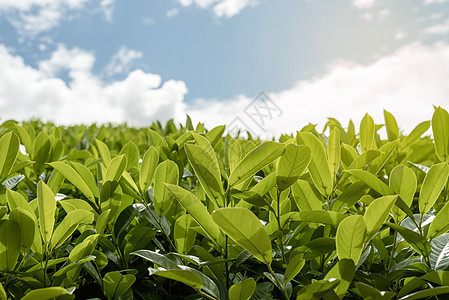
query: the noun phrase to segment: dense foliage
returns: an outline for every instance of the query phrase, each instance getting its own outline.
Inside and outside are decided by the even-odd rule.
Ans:
[[[59,127],[37,121],[19,123],[7,120],[0,127],[0,245],[0,299],[89,299],[224,299],[236,300],[259,299],[442,299],[449,294],[449,186],[449,115],[443,108],[436,108],[432,120],[421,123],[408,135],[401,134],[394,117],[385,111],[385,125],[376,125],[368,114],[364,117],[357,134],[352,121],[345,129],[336,119],[330,119],[320,134],[312,124],[304,127],[294,135],[284,135],[277,141],[263,141],[251,138],[235,138],[224,134],[225,126],[219,126],[207,132],[201,123],[194,127],[190,119],[178,128],[171,120],[163,127],[159,122],[144,130],[122,126],[83,126]],[[388,139],[381,139],[379,133],[385,129]],[[432,136],[425,135],[431,126]]]

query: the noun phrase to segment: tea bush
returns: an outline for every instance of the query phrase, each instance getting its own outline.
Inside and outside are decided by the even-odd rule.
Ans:
[[[150,128],[137,129],[126,126],[59,126],[34,120],[27,122],[6,121],[0,127],[0,256],[0,299],[219,299],[228,300],[269,299],[442,299],[449,294],[449,186],[449,114],[443,108],[436,108],[431,121],[421,122],[408,136],[401,133],[394,117],[385,110],[385,124],[377,125],[367,113],[363,119],[357,134],[352,122],[345,128],[331,117],[321,133],[311,124],[292,135],[282,135],[276,142],[225,135],[225,125],[207,131],[200,122],[195,128],[190,119],[183,125],[154,123]],[[383,140],[379,134],[384,129],[388,138]],[[425,135],[431,126],[432,136]]]

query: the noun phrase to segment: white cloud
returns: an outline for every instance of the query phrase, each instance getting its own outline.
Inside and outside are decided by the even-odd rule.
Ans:
[[[448,2],[449,0],[424,0],[425,5],[426,4],[439,3],[441,3]]]
[[[49,59],[40,63],[38,69],[25,64],[22,58],[13,54],[4,45],[0,45],[0,110],[1,120],[10,119],[24,120],[34,117],[38,117],[44,120],[52,120],[60,124],[73,124],[97,122],[103,123],[110,122],[118,123],[125,122],[139,126],[145,126],[156,120],[166,121],[170,118],[184,120],[185,105],[183,99],[187,89],[184,82],[171,80],[162,83],[160,75],[146,73],[141,70],[132,71],[124,80],[107,84],[91,72],[95,59],[92,54],[81,49],[67,49],[61,45]],[[69,81],[68,85],[55,75],[63,69],[68,71]]]
[[[179,10],[175,8],[173,9],[172,9],[166,12],[166,16],[169,18],[171,18],[175,16],[179,13]]]
[[[109,20],[107,21],[112,22],[114,7],[114,1],[116,0],[101,0],[100,5],[100,6],[104,13],[106,20]]]
[[[420,122],[431,118],[433,111],[433,105],[440,105],[449,110],[449,45],[444,43],[439,43],[432,46],[426,46],[416,42],[404,46],[391,55],[381,58],[369,65],[362,65],[345,62],[339,62],[332,67],[322,76],[309,80],[302,80],[296,83],[293,87],[277,93],[268,93],[269,97],[278,105],[283,112],[282,116],[268,123],[265,133],[278,135],[287,132],[294,132],[310,122],[316,124],[324,125],[328,117],[333,117],[339,120],[345,127],[351,117],[357,123],[367,112],[371,114],[377,123],[383,123],[383,109],[390,111],[397,118],[399,126],[408,132]],[[227,101],[213,101],[199,100],[192,106],[188,108],[188,112],[195,121],[203,121],[210,127],[215,125],[229,123],[239,116],[253,131],[257,131],[257,125],[244,113],[244,109],[251,103],[252,97],[240,96],[233,100]],[[260,127],[257,133],[264,134]]]
[[[424,29],[424,32],[428,34],[445,34],[449,33],[449,20],[448,18],[445,22],[428,27]]]
[[[105,69],[108,76],[112,76],[120,73],[129,72],[132,62],[143,57],[143,53],[142,52],[126,48],[125,46],[122,46],[117,53],[115,53],[108,64]]]
[[[358,9],[368,9],[374,6],[376,1],[377,0],[353,0],[352,3],[352,5]]]
[[[91,0],[0,0],[0,16],[5,16],[7,20],[11,23],[20,35],[29,36],[34,36],[40,33],[48,31],[58,26],[63,19],[71,18],[72,12],[82,10],[88,2],[94,2]],[[100,9],[103,11],[107,19],[111,21],[113,8],[114,0],[102,0],[99,4]]]
[[[61,45],[49,59],[40,63],[38,69],[26,65],[21,57],[14,55],[4,46],[0,46],[0,115],[2,120],[11,118],[21,120],[37,117],[63,124],[99,122],[127,122],[134,125],[145,126],[156,120],[165,121],[173,117],[178,121],[184,121],[186,112],[196,121],[205,122],[208,127],[229,123],[238,117],[258,134],[275,135],[286,132],[294,132],[309,123],[324,125],[328,117],[334,117],[346,126],[350,118],[357,124],[367,111],[377,123],[383,123],[383,109],[390,111],[397,119],[400,127],[408,132],[420,122],[431,118],[434,104],[449,109],[449,44],[439,43],[429,46],[416,42],[402,47],[395,52],[366,65],[340,61],[333,64],[323,75],[307,80],[300,80],[293,87],[268,95],[284,113],[266,124],[265,131],[261,130],[256,123],[244,113],[244,109],[253,101],[253,95],[241,95],[226,101],[198,99],[192,103],[185,103],[184,99],[187,89],[184,82],[171,80],[163,82],[159,75],[146,73],[140,70],[133,71],[123,80],[107,84],[91,72],[95,59],[94,55],[81,49],[67,49]],[[63,70],[67,70],[69,78],[68,85],[56,76]]]
[[[405,38],[406,37],[406,33],[400,30],[396,32],[395,37],[394,35],[395,40],[401,40]]]
[[[177,0],[182,6],[187,7],[195,4],[199,7],[203,9],[211,9],[217,17],[226,17],[230,18],[238,14],[247,7],[257,5],[258,1],[256,0]]]

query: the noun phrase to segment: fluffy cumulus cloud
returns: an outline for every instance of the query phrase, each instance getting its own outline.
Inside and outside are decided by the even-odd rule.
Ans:
[[[128,49],[128,48],[124,46],[119,49],[119,52],[115,53],[106,67],[106,75],[111,76],[129,71],[133,62],[134,61],[143,57],[143,53],[132,49]]]
[[[439,35],[444,35],[449,33],[449,18],[442,23],[430,26],[425,29],[424,28],[424,32],[428,34]]]
[[[258,0],[177,0],[182,6],[186,7],[190,6],[194,4],[203,9],[211,9],[214,14],[218,17],[225,17],[230,18],[238,14],[247,7],[256,5]]]
[[[163,82],[159,75],[146,73],[141,70],[133,70],[124,80],[111,83],[106,83],[92,73],[92,67],[96,58],[92,54],[81,49],[67,49],[60,45],[48,60],[40,62],[36,68],[27,65],[21,57],[13,54],[5,45],[0,45],[0,108],[2,120],[9,119],[25,120],[34,117],[38,117],[44,120],[51,120],[59,124],[73,124],[97,122],[101,123],[112,122],[116,123],[125,122],[138,126],[145,126],[156,120],[167,121],[170,117],[180,120],[184,119],[185,106],[183,102],[184,95],[188,92],[184,82],[171,80]],[[63,71],[68,71],[68,84],[57,76]]]
[[[352,5],[358,9],[368,9],[374,6],[376,1],[377,0],[353,0],[352,3]]]
[[[277,105],[265,105],[248,97],[242,96],[230,101],[210,101],[200,100],[188,109],[188,113],[196,120],[204,120],[208,126],[230,123],[238,123],[242,129],[249,128],[253,133],[270,136],[297,130],[309,123],[324,125],[328,117],[334,117],[341,121],[344,127],[348,124],[350,117],[357,124],[368,111],[377,123],[383,123],[383,108],[395,115],[401,128],[408,132],[420,122],[431,118],[434,104],[449,108],[449,45],[441,42],[428,47],[417,42],[403,46],[391,55],[379,59],[368,65],[362,65],[345,62],[337,62],[322,76],[309,80],[298,81],[292,88],[276,93],[268,93],[269,98]]]
[[[19,34],[33,36],[42,32],[48,31],[58,26],[62,19],[67,19],[71,14],[71,12],[78,11],[84,8],[88,2],[94,2],[91,0],[22,0],[18,1],[14,0],[2,0],[0,3],[0,16],[5,16],[8,20],[15,28]],[[111,19],[112,15],[114,0],[100,0],[99,7],[104,13],[107,19]]]
[[[383,108],[395,115],[401,128],[408,132],[420,122],[431,118],[434,105],[449,108],[449,45],[441,42],[429,46],[416,42],[400,47],[396,52],[365,65],[340,61],[333,64],[320,76],[307,80],[300,80],[293,87],[277,92],[268,92],[269,101],[253,100],[254,95],[242,95],[226,100],[198,99],[187,104],[184,100],[187,90],[185,82],[170,80],[164,82],[159,75],[146,73],[141,70],[132,71],[124,80],[108,83],[92,73],[95,58],[93,54],[78,48],[70,49],[61,46],[46,60],[40,62],[36,68],[30,66],[4,46],[0,46],[0,118],[21,120],[37,117],[63,124],[99,122],[127,122],[133,125],[145,126],[156,120],[166,121],[171,118],[184,123],[186,112],[195,121],[205,122],[208,127],[223,124],[231,124],[265,137],[298,130],[309,123],[324,125],[328,117],[338,118],[345,127],[351,118],[357,125],[365,113],[369,112],[377,123],[383,123]],[[66,71],[69,79],[67,84],[57,76]]]

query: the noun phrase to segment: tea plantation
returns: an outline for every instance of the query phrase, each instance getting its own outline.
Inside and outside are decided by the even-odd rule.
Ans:
[[[227,300],[272,299],[448,299],[449,289],[449,113],[441,108],[436,108],[431,121],[419,123],[408,136],[400,132],[394,116],[384,110],[384,124],[376,124],[367,113],[357,129],[351,121],[347,127],[331,117],[321,133],[311,124],[290,135],[284,135],[275,141],[264,141],[242,134],[237,138],[226,135],[224,125],[206,131],[203,124],[193,125],[189,117],[184,125],[154,123],[150,128],[133,128],[126,126],[57,126],[36,121],[23,122],[7,121],[0,125],[0,244],[0,299],[218,299]]]

